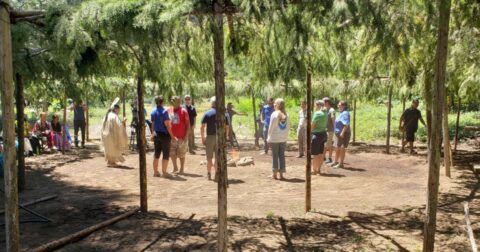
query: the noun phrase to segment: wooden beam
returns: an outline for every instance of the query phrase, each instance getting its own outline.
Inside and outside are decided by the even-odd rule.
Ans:
[[[64,237],[58,240],[53,241],[38,247],[31,251],[38,252],[53,251],[71,243],[75,242],[89,235],[94,232],[131,216],[138,212],[138,208],[130,211],[110,219],[95,225],[82,230],[73,234]]]
[[[46,11],[40,10],[27,10],[23,11],[19,10],[12,10],[10,13],[10,18],[16,19],[23,18],[40,17],[40,16],[43,17],[46,15]]]
[[[390,154],[390,144],[391,126],[391,115],[392,103],[392,99],[393,87],[392,82],[390,82],[388,90],[388,99],[387,118],[387,124],[386,143],[386,153],[389,154]]]
[[[140,186],[140,207],[141,211],[145,213],[148,212],[148,205],[147,184],[146,161],[146,149],[145,126],[144,98],[144,80],[142,68],[141,63],[137,75],[137,93],[138,105],[137,110],[138,116],[137,135],[139,158]]]
[[[49,200],[56,198],[57,198],[57,195],[51,195],[53,196],[49,196],[43,197],[39,199],[34,200],[26,202],[27,203],[20,204],[20,206],[25,207],[32,205]],[[0,210],[0,214],[6,213],[5,212],[5,210]]]
[[[16,158],[15,135],[15,123],[14,104],[13,100],[14,94],[12,57],[12,46],[10,24],[9,1],[3,0],[0,4],[0,86],[1,98],[3,131],[4,149],[4,168],[5,202],[5,224],[6,246],[6,252],[19,251],[19,223],[18,200],[18,192],[17,169]]]
[[[312,93],[311,70],[309,66],[308,66],[306,83],[307,81],[307,113],[306,117],[307,129],[306,138],[307,146],[306,175],[306,194],[305,212],[311,211],[311,136],[312,128],[311,130],[312,110]]]
[[[469,215],[469,206],[468,202],[465,202],[464,205],[465,219],[467,230],[467,232],[469,239],[472,251],[473,252],[478,252],[478,250],[475,239],[473,231],[471,224],[471,221]]]

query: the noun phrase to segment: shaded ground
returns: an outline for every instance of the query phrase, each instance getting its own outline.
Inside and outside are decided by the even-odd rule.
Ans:
[[[270,156],[261,156],[246,143],[239,156],[253,156],[256,162],[253,166],[229,168],[230,185],[228,198],[230,249],[236,251],[313,251],[317,250],[412,251],[421,250],[423,212],[426,195],[427,168],[424,149],[419,148],[420,156],[398,155],[398,149],[392,149],[393,155],[382,154],[383,147],[362,145],[352,147],[347,157],[346,169],[329,170],[329,176],[313,176],[312,181],[312,201],[313,213],[304,215],[304,159],[297,159],[293,149],[287,153],[287,181],[275,181],[268,179],[271,163]],[[21,194],[21,202],[55,194],[57,199],[37,204],[32,209],[52,219],[53,223],[26,223],[21,225],[22,248],[31,248],[66,235],[124,212],[138,204],[138,155],[129,154],[124,166],[119,168],[106,168],[101,151],[93,144],[86,150],[75,151],[64,157],[58,154],[42,156],[28,160],[27,190]],[[63,251],[175,251],[209,251],[215,249],[216,231],[216,184],[206,179],[206,167],[200,163],[206,158],[200,149],[197,155],[187,155],[187,174],[169,179],[153,178],[151,167],[152,153],[148,154],[148,177],[149,215],[138,214],[93,234],[81,241],[64,248]],[[471,163],[480,161],[480,152],[461,151],[455,160],[457,167],[454,171],[452,180],[442,178],[441,185],[439,223],[437,247],[443,251],[465,251],[469,250],[464,228],[463,211],[463,201],[470,200],[471,216],[476,236],[480,238],[480,222],[479,177],[471,172]],[[4,233],[0,234],[0,247],[5,248]],[[32,218],[22,211],[22,220]]]

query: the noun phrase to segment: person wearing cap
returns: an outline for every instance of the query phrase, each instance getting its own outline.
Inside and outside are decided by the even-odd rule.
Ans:
[[[327,140],[327,132],[328,113],[325,109],[323,100],[318,100],[315,102],[316,110],[312,119],[311,126],[312,130],[311,149],[311,153],[313,156],[313,174],[321,174],[321,168],[323,164],[324,150],[325,143]]]
[[[120,109],[119,105],[114,104],[107,114],[104,120],[101,133],[101,136],[104,147],[104,152],[106,161],[108,166],[116,166],[118,162],[124,162],[125,160],[123,156],[124,151],[128,148],[128,139],[126,131],[126,118],[122,121],[118,116]]]
[[[170,155],[171,142],[175,143],[178,139],[173,135],[170,118],[167,110],[163,106],[164,101],[163,96],[156,96],[155,99],[156,107],[151,113],[151,118],[153,130],[152,140],[154,141],[154,158],[153,162],[154,176],[156,177],[160,177],[160,172],[159,174],[158,168],[159,158],[163,152],[162,163],[162,176],[165,178],[170,176],[167,172],[168,163]]]
[[[185,155],[187,151],[187,141],[190,124],[189,117],[188,113],[186,109],[180,106],[181,100],[179,96],[173,96],[171,101],[173,106],[168,109],[171,125],[171,129],[173,134],[177,139],[177,141],[171,143],[170,152],[170,156],[174,168],[173,173],[178,173],[177,156],[180,160],[180,174],[184,174]]]
[[[298,151],[299,151],[297,158],[301,158],[304,156],[304,152],[306,144],[306,111],[307,113],[306,106],[306,101],[304,100],[300,102],[299,118],[299,122],[297,130]]]
[[[346,152],[347,146],[348,148],[351,133],[350,132],[350,116],[347,105],[346,101],[341,101],[338,103],[338,107],[340,114],[336,119],[334,128],[336,139],[335,147],[336,149],[335,158],[335,162],[329,164],[334,168],[344,168],[344,163]]]
[[[232,147],[235,146],[234,143],[234,138],[235,134],[233,130],[233,116],[236,115],[240,115],[245,116],[248,114],[240,112],[239,112],[235,110],[233,104],[230,102],[228,102],[227,107],[227,113],[229,117],[229,141]]]
[[[267,100],[267,105],[265,105],[262,109],[261,113],[261,117],[264,123],[263,129],[264,147],[264,151],[260,154],[268,154],[269,146],[268,142],[267,141],[271,115],[275,111],[274,106],[274,99],[270,96]]]
[[[335,117],[335,110],[332,106],[331,100],[327,97],[326,96],[323,100],[325,108],[325,109],[328,113],[327,130],[327,136],[326,147],[324,151],[324,156],[325,158],[328,151],[328,158],[325,163],[328,164],[332,163],[333,147],[334,135],[335,135],[334,131]]]
[[[425,127],[425,122],[422,117],[421,113],[418,109],[419,102],[417,98],[412,101],[411,107],[405,110],[402,115],[400,119],[400,130],[406,133],[406,139],[402,142],[402,146],[401,151],[404,152],[405,150],[405,146],[408,142],[409,145],[411,155],[416,153],[413,149],[413,144],[415,140],[415,134],[418,129],[418,124],[419,120]]]
[[[207,111],[206,111],[202,118],[201,123],[201,129],[200,127],[202,143],[205,147],[206,151],[207,163],[207,177],[210,181],[212,176],[211,173],[212,167],[214,167],[214,157],[216,157],[217,141],[217,133],[216,112],[217,114],[216,107],[216,100],[215,96],[210,98],[211,108]],[[225,127],[226,133],[228,136],[229,124],[229,120],[226,114],[225,117],[225,123],[227,127]]]
[[[192,100],[190,95],[185,95],[184,100],[185,103],[184,106],[188,113],[190,126],[189,128],[188,135],[188,150],[190,154],[195,154],[196,145],[195,144],[195,132],[194,134],[195,129],[197,113],[196,109],[192,104]]]

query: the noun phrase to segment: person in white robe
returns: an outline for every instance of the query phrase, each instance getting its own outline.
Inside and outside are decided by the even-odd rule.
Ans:
[[[105,118],[104,121],[101,134],[104,147],[104,152],[106,161],[109,166],[113,166],[117,165],[117,162],[124,162],[125,160],[122,154],[128,149],[128,139],[126,129],[126,118],[122,122],[118,116],[120,108],[117,104],[113,104],[113,109],[110,109]]]

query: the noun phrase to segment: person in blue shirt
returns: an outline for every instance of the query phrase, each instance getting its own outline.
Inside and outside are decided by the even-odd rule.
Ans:
[[[158,170],[158,164],[161,153],[163,153],[162,162],[162,175],[164,178],[169,177],[167,170],[169,159],[170,147],[170,143],[178,141],[172,132],[170,118],[167,110],[163,106],[164,100],[162,96],[156,96],[155,99],[156,107],[151,113],[151,117],[153,132],[152,139],[154,142],[154,158],[153,162],[154,176],[156,177],[160,177],[160,174]]]
[[[203,116],[201,122],[201,136],[203,145],[205,145],[207,161],[207,176],[208,180],[211,180],[211,171],[213,166],[215,162],[213,158],[216,154],[217,145],[216,110],[216,99],[217,98],[214,97],[210,98],[211,107]],[[225,114],[225,122],[226,128],[225,126],[226,135],[228,135],[229,125],[229,121],[228,114]],[[205,128],[206,130],[206,136],[205,133]]]
[[[267,141],[269,125],[270,125],[270,118],[273,112],[275,111],[274,106],[274,99],[270,96],[267,101],[267,105],[264,106],[261,111],[261,116],[264,123],[263,131],[264,145],[264,152],[260,153],[262,154],[268,154],[269,146],[268,142]]]
[[[350,115],[347,108],[347,103],[344,101],[339,101],[338,108],[341,114],[336,118],[334,128],[335,135],[336,137],[336,141],[335,145],[336,149],[335,162],[330,165],[334,168],[344,168],[344,162],[346,153],[346,149],[348,146],[350,138]]]

